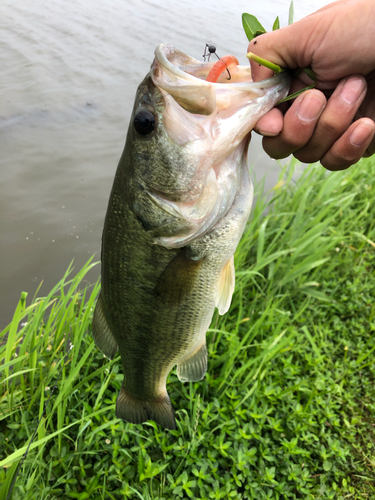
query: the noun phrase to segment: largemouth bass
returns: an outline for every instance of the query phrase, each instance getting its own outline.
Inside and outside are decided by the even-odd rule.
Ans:
[[[124,378],[116,405],[116,416],[128,422],[141,423],[150,419],[169,429],[176,427],[174,413],[166,388],[167,375],[176,364],[178,378],[182,381],[198,381],[204,377],[207,366],[206,333],[216,306],[222,315],[229,309],[235,281],[233,255],[242,234],[251,209],[253,192],[247,164],[247,151],[251,131],[258,119],[287,94],[290,82],[286,72],[262,82],[252,83],[250,67],[231,66],[231,81],[227,81],[225,72],[215,84],[205,80],[214,63],[203,63],[164,43],[155,50],[155,59],[148,74],[138,88],[125,146],[115,177],[104,225],[102,244],[102,290],[94,313],[93,333],[96,344],[109,359],[120,349]]]

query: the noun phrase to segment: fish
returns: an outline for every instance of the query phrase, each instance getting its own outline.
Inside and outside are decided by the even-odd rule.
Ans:
[[[101,292],[94,312],[92,328],[95,343],[106,357],[113,359],[119,349],[124,377],[117,399],[115,413],[118,418],[136,424],[151,420],[167,429],[176,429],[175,414],[166,387],[167,378],[173,367],[177,365],[177,376],[181,382],[202,380],[207,370],[206,334],[216,307],[221,316],[228,311],[235,285],[234,253],[244,230],[252,206],[253,190],[247,163],[247,153],[251,131],[259,118],[288,93],[290,78],[286,71],[261,82],[252,82],[250,66],[231,65],[229,82],[224,71],[215,82],[205,81],[215,62],[201,62],[169,44],[160,44],[155,51],[155,58],[148,73],[138,88],[128,130],[126,142],[115,176],[103,227],[101,258]]]

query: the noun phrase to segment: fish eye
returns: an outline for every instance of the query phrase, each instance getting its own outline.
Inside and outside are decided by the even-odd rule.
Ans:
[[[145,136],[149,134],[154,130],[155,126],[155,116],[151,112],[147,110],[142,111],[138,112],[134,119],[134,126],[136,131],[141,135]]]

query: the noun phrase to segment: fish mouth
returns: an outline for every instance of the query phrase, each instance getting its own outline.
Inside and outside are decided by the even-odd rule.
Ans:
[[[168,44],[160,44],[155,51],[155,58],[150,72],[153,83],[160,91],[164,100],[162,115],[163,126],[170,140],[183,151],[187,165],[192,157],[189,168],[195,172],[183,189],[172,193],[165,193],[153,186],[149,186],[149,192],[154,203],[165,212],[176,215],[189,223],[192,230],[179,235],[154,238],[154,242],[168,248],[181,247],[207,233],[230,209],[241,186],[247,167],[247,149],[250,138],[250,133],[259,119],[287,94],[290,84],[290,76],[284,72],[260,82],[252,82],[250,66],[230,65],[231,80],[227,80],[227,73],[225,69],[216,82],[205,80],[217,61],[209,62],[199,61]]]
[[[283,72],[260,82],[253,82],[250,66],[234,65],[230,67],[230,81],[225,70],[215,83],[206,81],[208,74],[217,61],[205,62],[199,61],[180,50],[168,44],[160,44],[155,51],[155,59],[151,68],[151,76],[155,85],[169,94],[182,107],[191,113],[206,115],[210,115],[216,111],[225,109],[235,104],[234,100],[241,101],[239,105],[243,105],[244,99],[251,100],[264,96],[267,90],[287,81],[289,77],[287,73]]]

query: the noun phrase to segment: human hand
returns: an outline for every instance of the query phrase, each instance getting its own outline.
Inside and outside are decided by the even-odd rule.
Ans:
[[[346,168],[359,160],[361,156],[367,156],[375,152],[375,125],[373,120],[375,116],[375,54],[372,48],[375,40],[371,19],[375,19],[375,4],[369,0],[342,0],[326,7],[288,27],[258,37],[250,43],[249,50],[283,67],[294,68],[311,67],[317,78],[317,89],[310,90],[300,95],[292,104],[285,103],[282,111],[275,108],[259,120],[255,130],[264,135],[263,144],[265,150],[272,158],[283,158],[291,154],[301,161],[306,162],[320,161],[329,170],[338,170]],[[270,71],[252,62],[253,77],[256,82],[270,75]],[[304,73],[293,81],[291,93],[303,88],[310,82]]]

